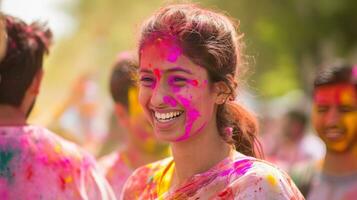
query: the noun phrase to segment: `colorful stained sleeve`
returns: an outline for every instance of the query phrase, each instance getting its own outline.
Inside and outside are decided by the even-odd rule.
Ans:
[[[143,167],[134,171],[132,175],[128,178],[124,185],[120,199],[125,200],[129,200],[138,199],[139,196],[142,196],[141,191],[143,192],[146,188],[147,177],[149,168]]]
[[[221,196],[224,194],[228,196],[230,195],[236,200],[250,199],[253,200],[303,200],[304,198],[289,177],[285,173],[278,169],[268,164],[259,161],[254,163],[253,169],[249,170],[245,175],[234,181],[228,186],[226,190]]]

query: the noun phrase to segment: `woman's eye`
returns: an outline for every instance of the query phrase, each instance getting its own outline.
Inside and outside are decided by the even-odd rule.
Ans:
[[[188,80],[186,78],[180,77],[174,77],[174,81],[177,82],[185,82]]]
[[[182,86],[186,84],[187,80],[187,79],[183,77],[173,76],[175,77],[171,77],[169,80],[169,83],[172,85],[178,86]]]
[[[140,79],[140,83],[141,85],[149,87],[153,85],[155,81],[153,78],[149,77],[141,77]]]

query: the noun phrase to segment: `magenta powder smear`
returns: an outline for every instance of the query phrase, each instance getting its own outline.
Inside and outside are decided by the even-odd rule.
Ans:
[[[195,122],[200,115],[200,114],[195,108],[190,105],[190,101],[187,99],[179,95],[178,98],[182,105],[185,107],[186,111],[186,117],[185,132],[183,136],[179,137],[176,141],[181,141],[186,139],[189,138],[191,130],[192,130],[193,123]]]
[[[171,97],[169,96],[165,96],[164,95],[163,100],[165,103],[166,104],[171,105],[169,106],[176,107],[177,106],[177,102]]]

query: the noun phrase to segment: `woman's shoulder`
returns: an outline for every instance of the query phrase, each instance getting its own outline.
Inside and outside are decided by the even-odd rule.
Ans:
[[[235,174],[231,176],[229,185],[228,189],[239,197],[238,199],[251,199],[249,198],[258,199],[304,199],[300,192],[295,185],[289,176],[283,171],[274,165],[266,161],[260,159],[249,157],[247,157],[234,160],[233,165]]]
[[[123,199],[130,199],[135,198],[135,200],[138,196],[142,196],[143,193],[152,186],[156,184],[158,177],[161,177],[162,175],[171,163],[173,163],[173,159],[172,157],[168,157],[168,158],[163,159],[146,165],[141,167],[137,168],[128,179],[125,184],[123,190]]]

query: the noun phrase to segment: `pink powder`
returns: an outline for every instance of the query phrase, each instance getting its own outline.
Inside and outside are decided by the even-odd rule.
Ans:
[[[173,107],[176,107],[177,105],[177,103],[172,97],[168,96],[164,96],[163,99],[164,102],[169,105]]]
[[[173,62],[172,63],[177,61],[178,57],[182,54],[181,52],[181,48],[179,48],[179,47],[175,45],[171,45],[171,48],[169,49],[169,53],[167,57],[167,59],[169,62]]]
[[[154,69],[154,74],[157,78],[157,79],[159,82],[161,78],[161,74],[160,70],[156,69]]]
[[[186,112],[186,117],[185,132],[183,136],[179,137],[176,141],[181,141],[186,139],[189,138],[191,130],[192,130],[193,123],[195,122],[200,115],[200,113],[194,108],[190,105],[190,101],[187,99],[181,96],[178,96],[178,98],[181,103],[185,108]]]
[[[194,86],[198,86],[198,81],[196,80],[192,80],[191,79],[190,84]]]

